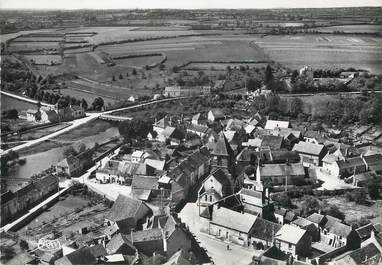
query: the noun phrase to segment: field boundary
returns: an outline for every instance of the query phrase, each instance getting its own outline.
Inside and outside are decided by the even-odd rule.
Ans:
[[[271,63],[274,61],[270,60],[237,60],[221,61],[209,60],[211,61],[198,60],[196,61],[189,61],[177,67],[182,68],[189,66],[189,65],[194,63],[195,64],[199,63],[200,64],[207,64],[211,63],[220,64],[247,64],[249,63],[254,64],[267,63]]]

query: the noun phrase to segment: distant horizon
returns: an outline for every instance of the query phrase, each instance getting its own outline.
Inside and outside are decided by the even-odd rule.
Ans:
[[[157,9],[180,10],[204,10],[208,9],[215,10],[254,10],[277,9],[307,9],[330,8],[353,8],[376,7],[382,7],[382,0],[322,0],[318,1],[292,0],[269,0],[265,1],[251,0],[245,0],[236,2],[229,0],[195,0],[191,1],[173,0],[129,0],[128,2],[124,0],[84,0],[80,1],[76,0],[57,1],[53,0],[1,0],[0,6],[0,10],[15,11],[37,11],[80,10],[133,10],[138,9],[142,10]]]

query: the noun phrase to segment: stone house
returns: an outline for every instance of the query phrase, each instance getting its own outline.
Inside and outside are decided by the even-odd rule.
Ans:
[[[232,181],[232,177],[227,174],[226,172],[221,169],[217,169],[210,174],[203,182],[198,192],[198,203],[202,205],[206,205],[214,203],[227,196],[233,193]]]
[[[300,141],[299,143],[295,144],[292,150],[297,152],[300,156],[301,160],[303,163],[305,167],[316,166],[321,166],[321,163],[323,158],[326,154],[327,151],[325,146],[320,144],[315,144],[307,142]]]
[[[243,212],[239,212],[222,207],[218,205],[214,205],[211,210],[213,211],[210,215],[209,227],[203,231],[211,235],[213,235],[221,239],[227,240],[234,243],[244,246],[249,246],[251,243],[251,232],[255,224],[257,216]]]
[[[257,167],[256,176],[256,180],[259,185],[267,186],[286,185],[297,185],[303,183],[305,178],[305,171],[303,165],[300,163],[296,163],[292,164],[261,164]]]
[[[311,253],[311,237],[307,231],[298,227],[287,224],[285,224],[280,229],[275,237],[276,246],[286,253],[290,254],[295,257],[308,257]]]
[[[145,223],[150,215],[152,215],[151,209],[143,202],[120,194],[117,198],[105,219],[105,223],[110,226],[117,225],[119,229],[122,233],[129,233],[131,229],[134,229],[141,226]]]
[[[80,160],[76,157],[71,155],[69,156],[60,162],[56,165],[56,173],[58,174],[63,173],[69,176],[70,177],[76,176],[82,172],[83,166],[80,162]]]

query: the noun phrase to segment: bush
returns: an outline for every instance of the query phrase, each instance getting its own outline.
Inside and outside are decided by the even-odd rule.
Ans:
[[[349,201],[353,201],[358,204],[361,204],[365,202],[367,198],[367,194],[364,189],[357,189],[350,192],[346,192],[345,194],[345,198]]]
[[[28,243],[24,240],[20,240],[19,244],[21,249],[26,250],[30,249],[29,248],[29,247]]]

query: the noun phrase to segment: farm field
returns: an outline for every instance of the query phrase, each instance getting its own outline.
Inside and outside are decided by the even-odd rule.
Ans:
[[[314,30],[325,33],[328,33],[336,31],[342,31],[346,33],[382,33],[382,25],[345,25],[341,26],[335,26],[325,27],[315,28]]]
[[[118,41],[130,39],[146,38],[155,37],[166,37],[182,35],[194,34],[198,34],[197,32],[185,29],[186,30],[173,30],[167,27],[155,27],[155,29],[149,27],[146,31],[145,27],[84,27],[78,28],[65,29],[65,32],[96,32],[99,34],[89,37],[89,41],[94,44],[98,44],[104,42]]]
[[[60,64],[62,63],[62,59],[60,55],[24,55],[24,56],[27,60],[32,62],[33,60],[33,64],[42,65],[47,65]]]
[[[160,62],[162,60],[162,56],[145,56],[143,57],[130,58],[122,59],[114,59],[114,62],[121,66],[132,67],[142,67]]]
[[[192,63],[182,69],[189,70],[197,69],[204,70],[212,70],[210,69],[219,70],[226,70],[229,65],[231,68],[243,66],[262,68],[260,67],[266,67],[267,65],[267,63],[246,63],[242,62],[244,63]]]
[[[55,29],[39,29],[39,30],[21,31],[13,33],[5,34],[0,34],[0,41],[2,42],[6,42],[7,40],[15,38],[19,36],[24,35],[36,33],[40,33],[53,32],[51,31],[55,32]]]
[[[89,105],[93,102],[95,98],[99,97],[99,95],[87,92],[83,90],[81,91],[76,89],[70,88],[66,89],[62,89],[61,88],[60,93],[65,96],[69,96],[74,97],[80,99],[84,98],[87,102]],[[103,99],[106,106],[108,106],[109,104],[113,104],[117,101],[116,100],[109,97],[107,97],[103,96]],[[70,84],[69,83],[69,87],[74,87],[74,85]]]
[[[36,107],[36,105],[35,104],[23,101],[1,94],[0,96],[1,100],[1,111],[12,109],[17,109],[20,113],[20,111],[24,111],[30,109],[35,109]]]
[[[29,42],[12,42],[10,43],[8,48],[9,52],[18,52],[35,50],[44,49],[58,49],[59,47],[59,42],[52,42],[48,41],[42,42],[35,42],[31,41]]]
[[[292,68],[299,68],[305,65],[309,65],[315,68],[327,68],[336,67],[341,68],[355,67],[359,69],[364,69],[376,74],[382,73],[382,38],[358,36],[328,35],[329,36],[319,35],[283,36],[268,36],[256,41],[256,44],[263,48],[265,53],[267,53],[271,59]]]
[[[182,64],[192,60],[219,61],[234,61],[257,60],[267,60],[267,56],[259,49],[255,46],[252,45],[251,41],[258,39],[253,37],[231,35],[233,36],[202,36],[188,37],[172,39],[147,41],[134,43],[129,43],[117,45],[109,45],[101,46],[97,48],[114,56],[125,54],[160,52],[164,52],[167,57],[166,65],[170,66]]]

